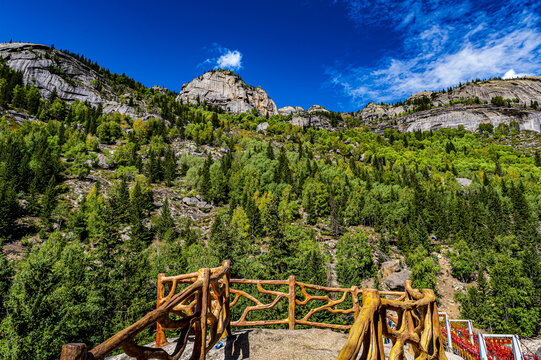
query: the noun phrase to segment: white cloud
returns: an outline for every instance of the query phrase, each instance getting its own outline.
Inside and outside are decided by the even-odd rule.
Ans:
[[[237,50],[232,51],[228,49],[227,50],[227,51],[217,59],[217,67],[220,68],[225,68],[239,70],[242,66],[242,54]]]
[[[202,62],[197,65],[197,67],[207,68],[208,70],[209,65],[215,68],[229,69],[234,70],[238,70],[242,68],[242,62],[243,54],[238,50],[232,50],[223,47],[216,43],[213,43],[211,47],[203,47],[203,49],[212,54],[217,55],[214,57],[208,58]]]
[[[349,5],[351,18],[359,24],[376,23],[380,26],[387,26],[403,36],[402,48],[398,50],[399,55],[380,59],[375,65],[367,67],[354,66],[344,67],[333,66],[326,69],[331,84],[341,89],[355,104],[360,105],[370,100],[392,102],[424,90],[438,90],[472,79],[497,76],[514,77],[541,73],[541,35],[539,10],[541,6],[536,3],[526,6],[519,0],[511,0],[505,6],[491,7],[481,1],[469,1],[411,0],[390,3],[382,0],[343,0]],[[383,15],[375,17],[376,12]]]
[[[502,78],[505,79],[509,79],[523,77],[528,76],[531,74],[520,73],[522,74],[518,74],[513,70],[515,69],[511,69],[505,73]]]

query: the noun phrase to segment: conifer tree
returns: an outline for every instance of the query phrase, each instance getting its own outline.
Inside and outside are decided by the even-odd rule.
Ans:
[[[56,191],[56,182],[54,176],[51,176],[45,192],[42,199],[41,204],[41,211],[40,216],[45,223],[49,223],[49,219],[55,207],[57,202],[56,197],[57,196]]]
[[[214,129],[216,129],[220,127],[220,122],[218,116],[219,115],[215,112],[213,112],[211,118],[211,122]]]
[[[209,153],[205,161],[201,170],[200,177],[200,181],[199,185],[200,191],[204,198],[208,199],[208,197],[210,194],[211,186],[210,167],[212,163],[212,158],[210,153]]]
[[[267,145],[266,155],[269,160],[273,160],[275,159],[274,152],[272,145],[272,141],[269,141]]]
[[[108,206],[113,216],[113,220],[114,220],[116,224],[123,224],[127,222],[129,218],[130,206],[130,199],[127,180],[126,181],[126,177],[123,176],[120,181],[114,184],[111,190],[110,195],[108,202]]]
[[[171,186],[172,182],[176,178],[177,174],[177,167],[176,158],[173,152],[169,146],[168,146],[165,152],[164,159],[164,180],[167,186]]]
[[[6,256],[0,251],[0,319],[3,319],[6,314],[4,304],[4,300],[7,299],[8,290],[10,286],[12,278],[14,274],[11,264],[7,261]],[[2,242],[0,239],[0,249],[2,248]]]
[[[13,93],[12,104],[13,106],[19,108],[24,108],[26,104],[26,92],[25,87],[18,85],[13,89]]]
[[[245,202],[244,208],[249,220],[252,237],[256,237],[260,235],[262,231],[261,217],[259,209],[257,206],[253,197],[248,195]]]
[[[18,215],[19,207],[15,191],[13,186],[10,182],[0,179],[0,238],[4,237],[8,237],[13,232],[15,225],[15,221]]]
[[[169,202],[167,196],[160,211],[160,214],[156,225],[157,229],[157,233],[163,241],[165,238],[169,239],[173,238],[176,233],[174,221],[170,211]]]

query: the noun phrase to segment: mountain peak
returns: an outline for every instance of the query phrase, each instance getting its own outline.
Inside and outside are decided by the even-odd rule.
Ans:
[[[195,103],[204,101],[210,104],[219,106],[225,110],[235,114],[247,112],[257,111],[259,115],[266,116],[278,115],[278,111],[274,102],[262,88],[246,84],[242,78],[237,74],[230,70],[224,69],[216,69],[205,73],[188,83],[183,85],[177,100],[186,103]]]

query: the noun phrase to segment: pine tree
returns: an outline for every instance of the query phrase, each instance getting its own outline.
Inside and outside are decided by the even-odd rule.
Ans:
[[[260,212],[257,206],[253,197],[251,196],[247,196],[244,207],[249,220],[252,237],[256,237],[260,235],[262,231],[261,217]]]
[[[162,240],[166,239],[172,239],[176,233],[175,225],[169,206],[169,201],[167,197],[166,198],[160,211],[160,214],[156,225],[158,234]]]
[[[48,99],[51,104],[58,98],[57,89],[55,86],[54,88],[50,94]]]
[[[123,176],[119,182],[115,183],[111,190],[110,195],[108,202],[108,206],[113,216],[113,218],[116,224],[123,224],[129,221],[130,203],[130,198],[129,193],[127,179]]]
[[[275,159],[274,152],[272,145],[272,141],[269,141],[267,145],[266,155],[269,160],[273,160]]]
[[[291,185],[293,181],[291,171],[289,167],[289,164],[284,147],[282,147],[278,159],[278,166],[277,171],[275,174],[275,183],[279,183],[283,182]]]
[[[15,274],[10,264],[7,260],[5,255],[0,251],[0,319],[3,319],[6,314],[4,306],[4,302],[7,298],[8,291],[10,286],[12,277]],[[2,248],[2,242],[0,239],[0,249]]]
[[[337,203],[335,196],[331,193],[330,199],[331,217],[331,227],[333,235],[336,237],[340,236],[343,232],[342,220],[341,216],[341,212]]]
[[[220,122],[218,116],[219,115],[215,112],[213,112],[211,118],[211,122],[214,129],[216,129],[220,127]]]
[[[207,199],[210,194],[210,192],[212,184],[211,185],[210,169],[212,162],[212,158],[210,153],[209,153],[205,161],[201,170],[200,177],[200,181],[199,185],[200,191],[204,198]]]
[[[41,211],[40,216],[45,223],[49,223],[49,218],[56,206],[57,201],[56,198],[56,184],[55,177],[51,176],[45,192],[42,199],[41,204]]]
[[[13,93],[12,104],[13,106],[19,108],[24,108],[26,104],[26,92],[25,87],[18,85],[13,89]]]
[[[130,192],[130,196],[131,212],[130,216],[138,220],[142,220],[144,216],[145,210],[145,198],[141,186],[140,181],[135,181],[134,185]]]
[[[164,180],[167,186],[171,186],[172,182],[176,178],[177,174],[177,167],[176,158],[173,152],[169,146],[168,146],[165,152],[164,159]]]
[[[541,152],[538,148],[535,152],[535,164],[537,167],[541,167]]]

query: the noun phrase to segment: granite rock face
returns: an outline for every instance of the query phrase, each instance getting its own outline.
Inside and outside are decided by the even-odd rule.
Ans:
[[[541,112],[529,108],[532,101],[541,102],[541,77],[527,77],[507,80],[491,80],[463,85],[449,92],[443,93],[436,93],[427,91],[412,95],[406,103],[396,106],[371,102],[356,115],[367,124],[373,126],[376,131],[381,131],[387,127],[393,127],[403,131],[423,131],[457,127],[461,125],[468,130],[475,131],[481,123],[490,123],[496,127],[501,123],[509,124],[513,120],[519,124],[521,130],[540,132],[540,124]],[[424,97],[429,98],[431,105],[437,107],[424,111],[407,113],[415,107],[410,102]],[[495,106],[491,105],[491,99],[500,95],[503,99],[518,99],[518,102],[510,102],[511,107]],[[453,101],[458,101],[468,99],[474,99],[478,97],[481,104],[468,105],[461,103],[450,104]]]
[[[450,100],[458,100],[462,98],[474,98],[477,96],[482,101],[486,101],[490,102],[493,97],[500,96],[504,99],[519,99],[518,104],[523,104],[530,105],[531,100],[541,102],[541,77],[524,77],[515,79],[501,80],[491,80],[478,83],[472,83],[456,88],[450,93],[438,94],[437,101],[444,103]]]
[[[305,111],[302,107],[298,106],[295,107],[291,106],[288,106],[278,109],[278,111],[281,116],[285,116]]]
[[[246,112],[250,112],[254,109],[258,111],[259,115],[266,116],[278,115],[278,110],[274,102],[263,89],[254,87],[246,84],[240,77],[232,72],[224,70],[209,71],[191,82],[184,85],[176,100],[185,103],[194,103],[205,101],[210,104],[220,106],[225,110],[235,114]]]
[[[149,117],[158,117],[160,116],[147,110],[143,100],[134,106],[128,106],[128,99],[134,95],[127,89],[120,95],[113,92],[108,80],[102,75],[70,55],[45,45],[26,43],[0,43],[0,57],[5,59],[7,65],[13,69],[19,71],[23,74],[23,80],[25,84],[32,84],[39,89],[43,97],[48,98],[56,88],[58,98],[70,103],[76,100],[88,103],[93,106],[103,105],[103,113],[109,114],[115,112],[145,119]],[[160,92],[166,90],[160,87]]]
[[[396,116],[406,111],[407,110],[405,106],[392,106],[387,104],[383,104],[379,105],[374,103],[375,102],[370,102],[366,107],[362,109],[358,115],[362,120],[367,121],[372,121],[377,120],[381,118],[391,118]]]
[[[23,43],[15,43],[7,44],[0,44],[0,56],[6,60],[6,64],[13,69],[22,72],[25,84],[31,83],[39,89],[44,97],[48,98],[55,88],[60,99],[70,102],[75,100],[86,101],[93,105],[106,102],[105,97],[97,90],[97,86],[102,86],[101,92],[107,95],[112,94],[102,76],[79,61],[68,55],[44,45]]]
[[[396,119],[399,129],[403,131],[415,131],[419,130],[423,131],[436,130],[442,128],[456,128],[461,125],[467,130],[473,131],[477,130],[478,126],[483,123],[490,123],[495,127],[501,123],[508,124],[512,121],[516,121],[519,125],[521,130],[528,130],[536,132],[541,132],[541,112],[532,110],[513,108],[507,108],[483,105],[472,106],[462,105],[453,105],[455,106],[436,108],[397,117]]]

